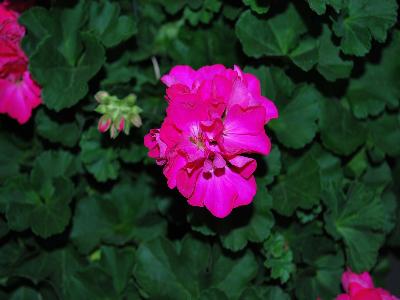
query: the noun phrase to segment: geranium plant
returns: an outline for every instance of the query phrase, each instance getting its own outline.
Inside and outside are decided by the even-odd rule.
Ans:
[[[397,0],[292,0],[272,1],[244,0],[134,0],[16,1],[6,0],[0,5],[0,299],[202,299],[397,300],[400,294],[399,285],[390,283],[397,279],[400,241],[400,108],[400,37]]]

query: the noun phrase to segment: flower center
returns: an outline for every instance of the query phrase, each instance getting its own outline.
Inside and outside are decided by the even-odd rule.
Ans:
[[[200,150],[204,150],[205,146],[205,145],[202,139],[198,137],[194,137],[192,135],[189,139],[191,143],[192,143]]]

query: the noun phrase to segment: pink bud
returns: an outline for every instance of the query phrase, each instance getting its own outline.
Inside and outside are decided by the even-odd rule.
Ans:
[[[124,128],[125,122],[124,118],[121,118],[118,128],[118,132],[119,130],[121,132]]]
[[[103,117],[101,118],[100,119],[98,123],[98,130],[102,133],[106,132],[109,128],[111,124],[111,120],[108,118]]]

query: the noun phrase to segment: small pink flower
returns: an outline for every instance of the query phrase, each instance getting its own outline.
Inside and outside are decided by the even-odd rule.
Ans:
[[[379,288],[375,288],[371,277],[369,273],[365,272],[361,274],[357,274],[352,272],[351,270],[348,270],[342,274],[342,282],[343,288],[346,292],[346,294],[342,294],[336,297],[336,300],[399,300],[398,298],[392,295],[384,289]]]
[[[270,100],[262,96],[259,81],[252,75],[244,73],[236,66],[232,69],[227,69],[222,65],[213,65],[194,70],[188,66],[177,66],[160,79],[167,85],[166,98],[168,103],[167,115],[160,129],[153,129],[145,138],[145,145],[149,150],[149,156],[156,159],[158,164],[163,165],[169,188],[177,188],[191,206],[204,206],[216,217],[223,218],[230,214],[233,208],[251,203],[256,193],[256,183],[253,174],[256,168],[255,160],[242,155],[248,153],[269,154],[271,146],[270,141],[265,132],[264,126],[269,120],[278,116],[277,108]]]

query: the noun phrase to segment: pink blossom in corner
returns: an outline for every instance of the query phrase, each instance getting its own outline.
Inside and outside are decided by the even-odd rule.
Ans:
[[[342,274],[342,286],[346,293],[337,296],[335,300],[400,300],[400,299],[392,295],[387,291],[381,288],[375,288],[370,273],[366,272],[359,274],[354,273],[350,270],[348,270]],[[320,300],[319,298],[316,300]]]
[[[0,113],[7,113],[11,117],[17,120],[21,124],[27,122],[31,116],[32,109],[36,108],[41,102],[40,91],[40,87],[34,82],[30,76],[29,72],[23,72],[22,78],[15,82],[5,79],[0,79]]]
[[[41,102],[41,91],[39,86],[32,78],[28,70],[28,60],[21,48],[20,43],[25,33],[25,29],[18,22],[19,13],[13,10],[15,4],[22,4],[18,2],[6,1],[0,4],[0,113],[5,113],[17,120],[21,125],[30,119],[33,109],[37,107]]]
[[[251,203],[256,193],[256,183],[253,174],[256,168],[256,161],[242,155],[256,153],[266,155],[270,152],[271,144],[263,126],[270,120],[278,117],[278,112],[273,102],[261,95],[259,80],[253,75],[244,73],[236,66],[230,70],[221,65],[212,65],[195,70],[188,66],[177,66],[160,79],[166,84],[167,115],[160,129],[153,129],[145,137],[144,143],[149,150],[149,156],[156,159],[157,163],[164,166],[164,172],[169,188],[177,188],[192,206],[204,206],[216,217],[223,218],[230,214],[234,208]]]

